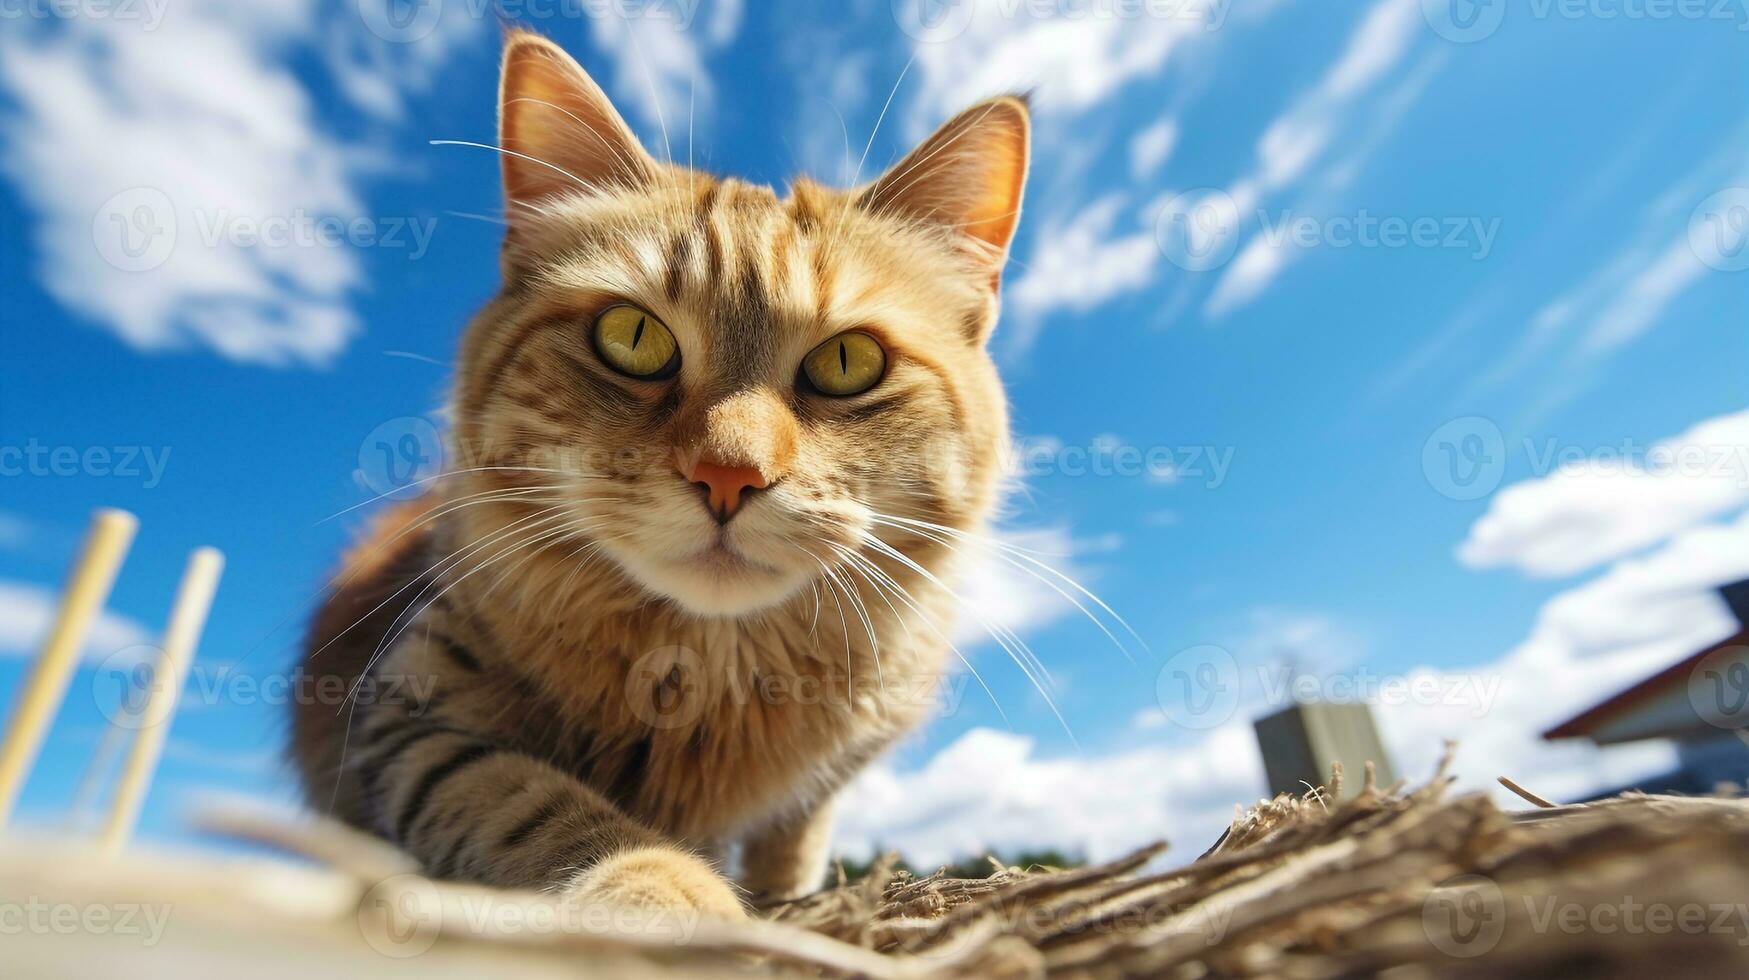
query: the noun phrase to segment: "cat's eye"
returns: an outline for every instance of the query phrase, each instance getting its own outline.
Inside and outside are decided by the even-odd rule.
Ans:
[[[886,368],[886,352],[879,342],[869,334],[858,331],[848,331],[832,338],[814,349],[802,361],[802,374],[808,385],[821,394],[838,397],[856,395],[868,390],[881,380]]]
[[[603,361],[620,373],[641,380],[659,380],[671,377],[678,371],[680,356],[678,344],[669,329],[654,316],[634,306],[620,304],[608,308],[597,317],[593,331],[594,346]]]

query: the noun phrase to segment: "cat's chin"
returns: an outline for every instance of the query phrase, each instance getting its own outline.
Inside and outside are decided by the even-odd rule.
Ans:
[[[689,613],[700,616],[729,618],[748,615],[768,609],[790,598],[806,585],[807,577],[802,572],[766,566],[720,549],[712,549],[697,556],[678,561],[639,557],[621,561],[622,566],[643,588],[672,602]]]

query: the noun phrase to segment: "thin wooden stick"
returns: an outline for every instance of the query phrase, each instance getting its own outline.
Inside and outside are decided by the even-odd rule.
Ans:
[[[1502,776],[1496,777],[1500,784],[1525,800],[1540,808],[1555,808],[1557,805],[1523,787],[1510,778]]]
[[[137,530],[138,520],[131,514],[117,509],[101,509],[95,513],[79,557],[73,567],[57,615],[29,676],[22,687],[0,750],[0,828],[5,827],[65,694],[92,624],[101,612]]]
[[[223,555],[213,547],[196,548],[188,561],[165,632],[144,708],[100,841],[101,851],[111,855],[119,853],[132,835],[142,805],[159,760],[176,706],[217,588],[224,563]]]

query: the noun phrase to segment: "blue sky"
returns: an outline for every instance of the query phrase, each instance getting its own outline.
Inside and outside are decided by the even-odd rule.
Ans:
[[[89,511],[104,504],[135,511],[143,529],[23,806],[33,822],[63,820],[116,694],[115,651],[153,641],[189,549],[216,544],[230,563],[144,824],[148,834],[176,835],[189,802],[209,792],[289,796],[276,755],[284,709],[271,701],[324,572],[358,523],[382,474],[370,446],[437,417],[459,328],[495,287],[499,202],[494,155],[430,139],[492,141],[499,14],[553,36],[599,77],[653,152],[772,184],[804,171],[840,183],[871,176],[958,107],[995,92],[1031,90],[1037,123],[1034,165],[996,339],[1026,465],[1001,527],[1098,592],[1146,641],[1132,662],[1056,593],[991,564],[966,589],[985,614],[1016,626],[1049,668],[1068,731],[993,643],[972,655],[1008,719],[976,687],[852,789],[841,846],[897,843],[929,860],[989,845],[1055,842],[1099,854],[1160,833],[1194,845],[1264,786],[1246,720],[1283,703],[1286,676],[1326,693],[1431,677],[1440,696],[1381,694],[1380,721],[1403,774],[1425,773],[1443,736],[1464,737],[1463,776],[1477,786],[1508,769],[1555,797],[1612,784],[1668,762],[1658,747],[1603,755],[1537,743],[1537,730],[1731,629],[1708,587],[1749,573],[1749,413],[1745,413],[1749,119],[1744,8],[1455,0],[1083,2],[888,3],[526,3],[444,0],[345,3],[141,1],[114,12],[9,15],[0,39],[0,350],[0,691],[14,688]],[[1180,676],[1225,678],[1234,697],[1195,713],[1174,686]]]

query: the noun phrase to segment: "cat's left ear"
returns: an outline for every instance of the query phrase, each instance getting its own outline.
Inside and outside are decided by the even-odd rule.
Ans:
[[[990,261],[993,287],[997,282],[1018,222],[1029,157],[1030,119],[1026,101],[1020,97],[1004,96],[975,105],[951,119],[863,192],[858,200],[864,207],[903,215],[964,234],[976,254]]]

